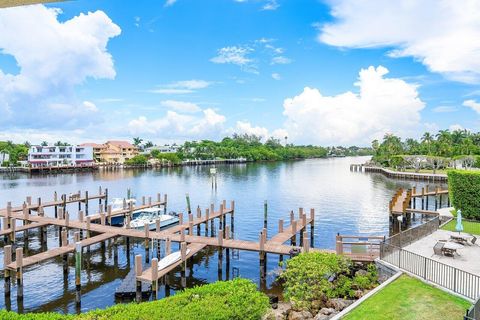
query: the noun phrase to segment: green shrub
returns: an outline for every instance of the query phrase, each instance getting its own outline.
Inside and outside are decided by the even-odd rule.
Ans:
[[[450,170],[447,172],[448,176],[449,194],[452,205],[457,209],[460,209],[465,218],[480,220],[480,172],[461,170]]]
[[[348,277],[344,275],[340,275],[337,280],[336,279],[335,285],[331,291],[327,292],[327,297],[330,298],[334,298],[338,297],[345,298],[350,298],[354,296],[354,291],[352,288],[353,283],[351,278]]]
[[[143,165],[147,164],[148,160],[146,156],[144,155],[137,155],[132,158],[128,160],[125,161],[125,164],[130,165]]]
[[[330,278],[344,279],[338,276],[342,274],[350,274],[351,260],[345,257],[328,253],[312,252],[301,254],[287,261],[285,271],[279,276],[284,282],[284,297],[294,303],[297,308],[309,308],[312,300],[324,300],[337,294],[335,290],[336,286],[335,281],[329,281]],[[342,292],[347,292],[341,288]]]
[[[256,285],[249,280],[237,278],[231,281],[218,282],[185,290],[173,296],[156,301],[137,304],[119,304],[103,310],[92,311],[76,316],[71,315],[65,316],[53,313],[33,314],[20,315],[12,312],[0,311],[0,319],[15,320],[55,320],[59,319],[74,320],[121,320],[126,319],[130,320],[185,319],[216,319],[220,320],[237,319],[260,319],[265,313],[269,306],[269,300],[267,296],[256,289]]]

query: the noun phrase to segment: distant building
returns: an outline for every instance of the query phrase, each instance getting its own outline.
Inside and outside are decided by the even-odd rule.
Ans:
[[[44,167],[78,166],[91,166],[94,164],[93,157],[93,148],[88,146],[36,146],[31,146],[28,152],[28,165],[33,168]]]
[[[93,149],[93,156],[96,162],[104,163],[109,164],[122,164],[126,161],[132,158],[139,153],[138,148],[130,143],[126,141],[121,141],[114,140],[105,142],[104,144],[91,143],[87,143],[81,144],[81,146],[90,147]]]
[[[8,162],[10,158],[10,156],[8,152],[1,151],[0,154],[0,165],[1,167],[4,162]]]
[[[166,144],[162,146],[155,146],[147,148],[143,151],[143,154],[150,154],[152,151],[157,150],[161,153],[177,153],[181,146],[174,143],[173,145]]]

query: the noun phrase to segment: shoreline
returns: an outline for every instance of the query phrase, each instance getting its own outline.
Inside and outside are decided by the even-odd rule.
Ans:
[[[301,158],[276,160],[258,160],[236,159],[204,160],[192,160],[184,161],[179,164],[153,164],[137,165],[115,164],[95,164],[94,166],[82,167],[52,167],[40,168],[18,167],[0,167],[0,173],[15,173],[40,174],[76,173],[77,172],[93,172],[99,170],[111,171],[129,169],[155,169],[164,168],[183,167],[200,166],[222,164],[235,164],[258,163],[266,163],[283,162],[300,161],[312,159],[318,159],[339,158],[334,156],[327,156],[323,157]]]
[[[445,174],[421,173],[395,171],[381,167],[364,165],[365,164],[350,164],[350,171],[359,172],[363,172],[380,173],[384,175],[389,178],[398,179],[405,179],[422,181],[433,182],[447,182],[449,177]]]

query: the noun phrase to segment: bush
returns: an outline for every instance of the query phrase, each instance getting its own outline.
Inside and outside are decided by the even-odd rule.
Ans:
[[[345,257],[328,253],[313,252],[301,254],[287,261],[285,270],[279,277],[285,281],[284,286],[284,297],[294,303],[297,308],[309,308],[313,300],[324,300],[327,298],[331,298],[340,293],[335,291],[336,283],[328,280],[337,278],[341,281],[346,281],[339,275],[350,274],[351,260]],[[342,293],[347,291],[344,289],[339,289]],[[339,283],[341,287],[346,283]]]
[[[137,155],[132,158],[126,161],[125,160],[125,164],[130,165],[146,165],[148,160],[146,156],[142,155]]]
[[[161,319],[226,319],[260,319],[266,312],[269,306],[269,300],[267,296],[256,289],[256,285],[249,280],[237,278],[231,281],[219,282],[184,290],[171,297],[156,301],[137,304],[121,304],[102,310],[91,311],[77,316],[70,315],[66,316],[52,313],[19,315],[12,312],[0,311],[0,319],[17,320],[54,320],[61,319],[92,320],[120,320],[127,319],[131,320],[138,319],[146,320]]]
[[[460,209],[465,218],[480,220],[480,172],[461,170],[450,170],[447,172],[448,176],[449,194],[452,205],[457,209]]]

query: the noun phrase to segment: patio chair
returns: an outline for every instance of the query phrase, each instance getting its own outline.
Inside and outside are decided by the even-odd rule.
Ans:
[[[442,256],[443,254],[443,250],[442,250],[445,244],[444,242],[437,242],[433,248],[434,252],[435,253],[431,256],[436,255]]]

